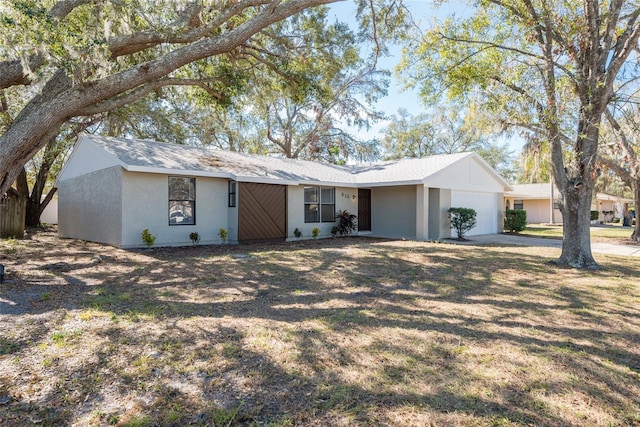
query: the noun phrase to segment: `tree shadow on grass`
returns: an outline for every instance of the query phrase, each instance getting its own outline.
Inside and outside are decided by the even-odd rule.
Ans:
[[[636,324],[623,327],[624,320],[639,314],[628,302],[639,297],[637,287],[627,288],[620,304],[600,290],[578,285],[587,276],[575,271],[556,274],[543,256],[527,252],[357,239],[340,239],[289,246],[205,247],[151,251],[117,251],[95,266],[86,266],[93,249],[73,261],[79,268],[47,269],[51,282],[22,280],[8,297],[3,287],[0,298],[18,304],[19,295],[50,295],[25,304],[26,311],[3,313],[24,335],[4,334],[6,353],[0,361],[0,394],[12,397],[5,409],[21,422],[33,413],[48,417],[49,424],[67,424],[93,410],[101,423],[141,416],[158,425],[213,424],[290,423],[297,425],[368,424],[397,424],[398,419],[460,424],[508,422],[539,425],[578,424],[579,420],[622,419],[631,424],[638,411],[639,329]],[[62,312],[101,319],[97,325],[86,325],[94,347],[80,366],[48,359],[44,350],[39,367],[22,366],[27,377],[54,375],[57,386],[34,397],[20,395],[21,383],[3,372],[14,359],[38,352],[38,346],[51,349],[53,335],[65,327],[65,316],[44,320],[31,330],[20,323],[23,316],[45,316]],[[640,276],[640,268],[615,264],[608,268],[623,277]],[[81,336],[68,339],[68,351],[87,344]],[[581,409],[575,399],[587,399],[595,409]],[[119,409],[104,402],[137,402]],[[550,366],[561,371],[556,375],[546,375]],[[553,399],[561,399],[567,407],[554,405]],[[43,258],[41,266],[55,264]]]

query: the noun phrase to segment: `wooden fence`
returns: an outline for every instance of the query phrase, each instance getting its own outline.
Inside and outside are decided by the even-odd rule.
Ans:
[[[25,226],[26,203],[26,199],[13,190],[10,189],[10,191],[0,198],[0,237],[9,237],[20,238],[24,237]]]

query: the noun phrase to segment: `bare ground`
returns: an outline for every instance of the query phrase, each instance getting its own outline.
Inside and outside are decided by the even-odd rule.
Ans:
[[[595,272],[558,269],[548,263],[559,255],[556,249],[510,247],[477,247],[357,238],[333,239],[277,245],[204,246],[128,251],[92,243],[58,239],[52,231],[34,233],[25,240],[0,240],[0,262],[6,266],[8,282],[0,286],[0,426],[65,425],[173,426],[191,425],[324,426],[370,425],[387,426],[510,425],[571,426],[640,426],[640,261],[599,255],[603,270]]]

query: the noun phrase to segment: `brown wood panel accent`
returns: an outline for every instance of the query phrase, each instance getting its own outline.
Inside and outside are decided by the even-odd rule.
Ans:
[[[287,214],[286,193],[287,186],[280,185],[253,183],[240,183],[238,196],[239,208],[238,241],[246,241],[272,239],[286,239],[286,218]]]
[[[371,189],[358,189],[358,231],[371,231]]]

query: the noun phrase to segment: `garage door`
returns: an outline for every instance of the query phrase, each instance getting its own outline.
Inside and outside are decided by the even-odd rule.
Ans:
[[[270,239],[286,239],[286,186],[278,185],[251,183],[240,183],[239,202],[239,212],[238,237],[239,241],[248,241]]]
[[[494,234],[498,232],[498,214],[497,193],[482,193],[470,192],[452,191],[451,200],[451,207],[473,208],[477,214],[477,225],[466,233],[467,236],[490,234]],[[452,236],[455,237],[455,231],[452,231]]]

